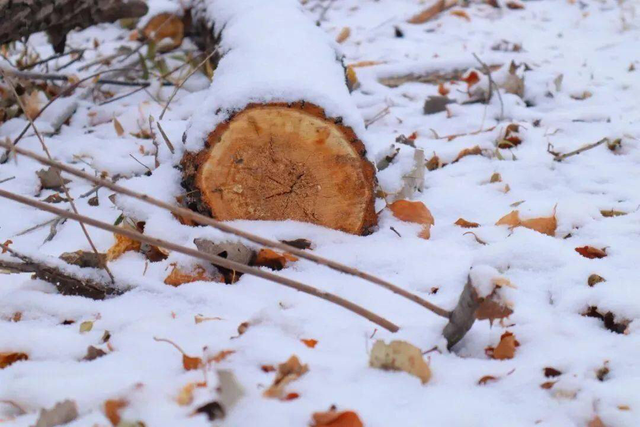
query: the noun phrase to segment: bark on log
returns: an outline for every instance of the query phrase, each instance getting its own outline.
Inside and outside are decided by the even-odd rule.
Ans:
[[[192,28],[207,28],[212,40],[220,40],[221,55],[206,105],[196,114],[187,133],[187,151],[181,162],[184,173],[185,201],[187,206],[219,220],[294,220],[313,223],[355,234],[366,234],[377,222],[374,206],[375,169],[367,159],[365,147],[356,133],[364,128],[349,94],[342,65],[327,36],[299,11],[297,1],[281,0],[263,6],[257,0],[214,0],[191,12]],[[216,18],[217,9],[225,11],[226,18]],[[201,25],[210,16],[214,25]],[[296,38],[304,37],[304,47]],[[218,34],[213,28],[223,28]]]
[[[135,18],[143,16],[148,10],[146,3],[140,0],[0,0],[0,45],[11,42],[41,31],[47,31],[54,49],[58,53],[63,53],[67,32],[77,28],[83,29],[96,24],[106,22],[114,22],[123,18]]]

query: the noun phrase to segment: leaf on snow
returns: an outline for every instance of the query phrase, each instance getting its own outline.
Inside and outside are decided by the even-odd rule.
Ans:
[[[479,224],[474,222],[470,222],[462,218],[459,218],[454,224],[459,226],[463,228],[475,228],[479,227]]]
[[[336,42],[338,43],[342,43],[348,39],[351,33],[351,31],[349,27],[343,27],[342,29],[336,38]]]
[[[423,384],[428,382],[431,376],[431,372],[429,366],[425,361],[421,350],[406,341],[392,341],[389,345],[381,340],[377,340],[371,351],[370,358],[370,366],[377,369],[403,371],[419,378]]]
[[[456,102],[452,100],[445,96],[429,96],[425,102],[423,108],[423,113],[426,115],[435,114],[441,112],[446,111],[447,105]]]
[[[48,167],[50,168],[40,170],[36,172],[41,184],[42,189],[51,189],[56,190],[61,188],[65,184],[69,183],[70,180],[62,178],[59,171],[52,167]]]
[[[165,278],[164,283],[168,285],[176,287],[188,283],[199,281],[220,282],[224,282],[223,276],[218,274],[216,278],[208,272],[204,267],[197,265],[190,271],[183,270],[175,264],[173,264],[173,268],[169,275]]]
[[[26,353],[18,352],[2,352],[0,355],[0,369],[3,369],[11,365],[16,362],[30,359]]]
[[[576,248],[575,249],[576,252],[585,257],[591,259],[596,259],[603,258],[607,256],[607,254],[604,249],[601,249],[590,246],[585,246]]]
[[[73,252],[66,252],[62,254],[58,257],[69,264],[78,266],[82,268],[104,268],[106,264],[106,254],[98,253],[80,250]]]
[[[219,256],[238,263],[248,265],[255,256],[254,250],[243,244],[238,242],[224,242],[218,243],[202,238],[195,238],[194,243],[199,250],[209,254]]]
[[[468,148],[461,150],[456,158],[453,162],[453,163],[457,162],[464,157],[472,155],[481,155],[482,151],[480,147],[476,145],[477,146],[471,147],[473,148]]]
[[[300,363],[299,359],[294,355],[289,358],[285,363],[279,364],[276,376],[274,382],[263,394],[264,397],[281,399],[285,397],[284,392],[284,388],[291,382],[303,375],[309,370],[308,365]]]
[[[40,414],[34,427],[53,427],[69,423],[78,417],[78,412],[76,402],[69,400],[65,400],[65,401],[57,403],[50,409],[41,409]]]
[[[596,274],[591,274],[588,279],[588,286],[592,287],[599,283],[607,281],[604,278]]]
[[[555,232],[557,228],[557,221],[555,215],[555,209],[552,217],[542,217],[525,220],[520,219],[518,210],[514,210],[497,221],[495,225],[506,225],[512,228],[520,226],[551,236],[555,236]]]
[[[421,202],[415,202],[404,200],[398,200],[388,206],[395,217],[403,221],[415,223],[423,225],[423,229],[418,236],[425,239],[429,239],[430,235],[430,227],[436,222],[428,208]]]
[[[115,131],[118,137],[124,135],[125,131],[122,125],[114,115],[113,119],[113,123]]]
[[[288,262],[294,262],[298,260],[298,258],[288,253],[280,253],[268,248],[262,248],[258,253],[252,265],[263,267],[267,267],[276,270],[282,270],[286,266]]]
[[[332,407],[328,412],[317,412],[312,415],[313,422],[310,427],[364,427],[364,425],[357,414],[352,411],[337,411],[335,407]]]
[[[317,346],[318,341],[314,339],[301,339],[300,341],[308,347],[311,348],[315,348],[316,344]]]
[[[498,344],[495,348],[489,346],[486,350],[487,354],[492,358],[498,360],[502,360],[511,359],[514,357],[516,349],[519,345],[519,342],[516,340],[515,335],[508,331],[503,333]]]
[[[120,424],[121,418],[120,412],[128,406],[129,402],[123,399],[111,399],[106,401],[105,401],[103,409],[106,417],[110,421],[113,426],[117,426]]]

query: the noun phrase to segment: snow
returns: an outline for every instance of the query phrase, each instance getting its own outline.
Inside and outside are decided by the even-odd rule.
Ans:
[[[216,30],[225,29],[219,50],[223,56],[215,72],[215,78],[202,108],[198,109],[191,122],[187,134],[187,149],[195,151],[201,148],[207,135],[219,124],[251,103],[288,102],[306,101],[322,107],[329,118],[340,118],[358,134],[363,132],[362,119],[346,87],[344,71],[332,40],[304,14],[297,0],[275,0],[267,2],[260,0],[217,0],[204,3],[205,10],[201,12],[213,25]]]
[[[128,253],[109,265],[118,282],[133,288],[121,296],[101,301],[59,295],[51,284],[21,275],[0,275],[0,352],[28,352],[30,359],[0,370],[0,400],[12,400],[30,412],[21,416],[8,404],[0,403],[0,426],[32,426],[40,409],[69,398],[77,401],[81,417],[69,426],[111,425],[102,412],[105,400],[123,398],[131,403],[121,414],[126,421],[142,420],[147,426],[211,426],[204,416],[191,416],[197,406],[218,399],[215,369],[231,369],[246,393],[219,426],[308,426],[313,412],[326,410],[332,405],[356,411],[367,427],[420,426],[509,427],[515,426],[586,427],[597,415],[607,427],[640,426],[640,295],[637,264],[640,251],[640,105],[638,1],[526,1],[524,10],[496,9],[476,1],[464,9],[470,20],[445,12],[427,24],[409,25],[406,20],[429,4],[416,0],[347,0],[332,2],[319,28],[302,19],[302,12],[316,21],[327,2],[308,0],[301,11],[289,1],[210,1],[216,26],[226,25],[225,55],[210,87],[204,75],[196,73],[171,104],[161,125],[177,150],[172,155],[159,137],[159,168],[155,169],[153,141],[130,135],[148,127],[149,114],[157,120],[173,88],[156,86],[107,105],[89,86],[69,97],[68,105],[78,102],[71,121],[45,140],[55,158],[90,172],[120,178],[117,183],[172,202],[180,193],[180,173],[174,169],[185,149],[193,147],[216,123],[251,99],[292,101],[301,94],[355,125],[388,109],[388,113],[359,131],[373,160],[387,155],[397,136],[417,133],[415,144],[429,160],[435,152],[446,167],[426,172],[424,192],[413,196],[428,207],[436,220],[429,240],[419,239],[420,226],[395,219],[379,200],[379,230],[367,237],[354,236],[303,223],[235,221],[233,225],[271,239],[310,239],[316,253],[386,279],[444,308],[453,309],[470,273],[486,290],[496,276],[508,278],[517,288],[501,287],[500,294],[515,312],[503,322],[478,321],[451,353],[440,333],[447,321],[370,283],[300,260],[277,273],[347,298],[397,323],[402,329],[395,335],[325,301],[246,275],[233,285],[197,281],[174,288],[162,284],[173,263],[188,265],[191,261],[174,253],[166,260],[149,264],[142,254]],[[380,84],[381,78],[443,70],[481,68],[473,53],[487,64],[526,63],[524,99],[504,92],[487,104],[462,102],[468,98],[466,84],[445,84],[459,103],[446,112],[426,116],[421,112],[426,97],[439,94],[437,85],[411,82],[392,88]],[[90,249],[78,225],[67,220],[48,243],[49,224],[23,235],[18,234],[53,217],[4,200],[0,204],[0,242],[12,240],[11,248],[53,264],[62,252]],[[74,178],[68,187],[82,213],[112,224],[123,211],[145,221],[147,233],[191,247],[195,237],[224,238],[217,230],[183,226],[167,212],[120,196],[110,202],[111,191],[98,189],[99,207],[87,204],[91,184]],[[368,351],[376,340],[406,340],[426,351],[433,377],[426,385],[408,374],[368,368]],[[101,45],[64,71],[86,76],[77,68],[124,45],[137,47],[117,25],[103,25],[68,35],[71,47],[90,46],[95,37]],[[180,352],[153,337],[172,339],[192,356],[232,349],[236,352],[207,371],[208,386],[197,389],[192,405],[179,406],[175,399],[185,383],[203,381],[202,371],[183,371]],[[0,166],[1,188],[42,200],[54,192],[38,190],[37,163],[23,157]],[[275,377],[259,366],[283,363],[295,353],[310,371],[287,387],[301,397],[283,402],[261,397]],[[351,96],[339,83],[341,66],[328,76],[320,73],[335,57],[331,40],[347,25],[352,33],[339,47],[349,65],[363,60],[385,63],[356,69],[360,86]],[[494,226],[496,221],[516,208],[524,219],[549,216],[557,204],[558,227],[554,238],[523,227]],[[413,148],[403,145],[396,159],[379,176],[383,191],[396,192],[412,166]],[[608,331],[601,320],[580,315],[591,305],[631,322],[624,335]],[[512,360],[493,360],[484,353],[510,330],[520,343]],[[496,139],[510,122],[523,125],[522,145],[496,154]],[[615,152],[603,145],[557,163],[546,149],[566,153],[606,137],[623,141]],[[26,123],[21,117],[0,125],[0,137],[14,139]],[[575,252],[576,246],[606,247],[608,257],[588,260]],[[115,243],[112,234],[89,228],[100,252]],[[43,35],[29,39],[43,58],[53,54]],[[19,146],[41,153],[39,140],[29,131]],[[109,353],[91,362],[82,360],[90,344]],[[478,145],[484,151],[451,164],[461,150]],[[520,52],[491,50],[504,40],[522,45]],[[453,224],[459,217],[482,224],[476,229],[463,229]],[[51,107],[51,123],[68,106],[61,101]],[[115,115],[127,131],[118,138],[111,121]],[[592,273],[607,279],[590,288],[586,281]],[[546,366],[562,371],[558,378],[545,378]],[[79,324],[94,320],[92,331],[80,334]],[[596,374],[605,364],[611,372],[601,382]],[[609,218],[600,212],[613,209],[628,214]],[[223,318],[195,324],[194,315]],[[477,380],[489,374],[499,379],[480,386]],[[279,67],[256,68],[256,62],[270,60]],[[249,321],[248,331],[238,337],[238,325]],[[109,330],[112,352],[100,339]],[[106,87],[119,96],[131,88]],[[51,68],[68,63],[69,57],[51,62]],[[299,340],[318,339],[313,350]],[[188,146],[180,140],[190,123]],[[149,177],[133,157],[154,171]],[[493,173],[501,174],[501,182],[489,182]],[[10,321],[17,311],[23,314],[19,322]],[[466,133],[450,141],[439,137]],[[558,380],[549,390],[540,384]],[[578,100],[586,90],[593,96]]]

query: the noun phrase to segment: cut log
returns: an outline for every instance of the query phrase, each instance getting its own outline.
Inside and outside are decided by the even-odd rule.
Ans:
[[[140,0],[0,0],[0,27],[0,45],[11,42],[41,31],[47,31],[54,49],[58,53],[63,53],[67,32],[77,28],[85,28],[102,22],[113,22],[125,18],[137,18],[147,14],[148,8],[144,1]]]
[[[294,220],[312,223],[355,234],[366,234],[377,222],[374,206],[375,169],[366,157],[366,148],[358,136],[365,127],[349,94],[343,68],[329,37],[304,15],[295,0],[276,0],[266,3],[256,0],[214,0],[200,3],[191,13],[193,22],[207,22],[214,39],[219,40],[220,58],[208,96],[203,106],[193,117],[185,138],[187,152],[182,159],[186,204],[191,208],[220,220]],[[212,28],[223,28],[219,34]]]

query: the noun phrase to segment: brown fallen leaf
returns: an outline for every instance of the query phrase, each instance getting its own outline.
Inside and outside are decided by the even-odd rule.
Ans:
[[[78,266],[82,268],[104,268],[106,264],[106,254],[78,250],[74,252],[66,252],[61,254],[59,258],[69,264]]]
[[[601,210],[600,212],[603,217],[609,218],[614,217],[627,215],[628,214],[627,212],[619,211],[617,211],[612,209],[610,210]]]
[[[485,376],[484,376],[478,380],[478,385],[485,385],[491,382],[494,382],[499,380],[500,379],[496,377],[491,375],[487,375]]]
[[[258,253],[254,261],[253,260],[253,265],[257,266],[270,268],[276,270],[282,270],[286,266],[288,262],[294,262],[298,260],[298,258],[286,252],[282,254],[275,251],[267,248],[262,248]]]
[[[302,376],[309,370],[308,365],[304,364],[301,364],[297,356],[293,355],[284,363],[278,365],[277,373],[273,383],[263,394],[264,397],[281,399],[285,397],[284,389],[288,384]]]
[[[121,418],[120,412],[128,406],[129,402],[123,399],[113,399],[105,401],[104,406],[104,411],[105,415],[109,420],[114,427],[119,425]]]
[[[40,414],[34,426],[32,427],[53,427],[70,423],[78,417],[78,411],[76,402],[70,400],[66,400],[55,404],[53,408],[49,409],[41,409]]]
[[[173,266],[172,270],[169,275],[165,278],[164,283],[171,286],[177,287],[183,284],[199,281],[218,282],[224,283],[224,280],[221,274],[216,277],[212,276],[204,267],[197,265],[190,271],[183,270],[175,264],[172,264]]]
[[[276,369],[273,365],[261,365],[261,370],[266,373],[272,372],[277,370]]]
[[[311,348],[315,348],[316,344],[317,346],[318,341],[314,339],[301,339],[300,341],[308,347]]]
[[[588,286],[592,287],[599,283],[607,281],[604,278],[596,274],[591,274],[588,279]]]
[[[0,355],[0,369],[3,369],[11,365],[16,362],[30,359],[26,353],[18,352],[2,352]]]
[[[562,372],[554,368],[550,367],[546,367],[543,371],[546,378],[551,378],[556,377],[562,375]]]
[[[447,88],[444,84],[445,83],[439,83],[438,88],[438,93],[442,96],[446,96],[450,93],[450,89]]]
[[[432,171],[437,169],[441,167],[441,164],[440,159],[435,153],[428,162],[427,160],[426,166],[427,170]]]
[[[498,148],[503,149],[507,149],[516,147],[522,143],[521,137],[519,133],[520,125],[513,123],[508,124],[498,139],[497,144]]]
[[[353,66],[347,66],[346,73],[346,77],[348,84],[349,89],[352,90],[357,88],[359,84],[358,80],[357,75]]]
[[[58,170],[53,168],[54,167],[50,167],[46,169],[37,170],[36,174],[40,180],[41,188],[46,189],[57,190],[62,188],[63,186],[71,181],[67,179],[63,179]]]
[[[557,382],[558,381],[548,381],[541,384],[540,387],[547,390],[552,388]]]
[[[93,346],[89,346],[87,350],[87,354],[83,357],[82,361],[91,361],[106,355],[107,353],[101,349],[98,348]]]
[[[388,206],[395,217],[403,221],[424,225],[421,231],[418,236],[425,239],[429,239],[430,235],[430,227],[436,222],[428,208],[421,202],[415,202],[404,200],[398,200]]]
[[[506,5],[508,9],[517,10],[523,9],[526,7],[522,3],[515,1],[512,0],[507,2]]]
[[[513,310],[509,307],[500,302],[495,300],[495,295],[494,297],[492,293],[489,297],[480,299],[480,302],[476,312],[476,320],[489,320],[491,324],[496,320],[503,319],[509,316],[513,313]]]
[[[457,4],[457,0],[437,0],[433,5],[423,10],[417,14],[411,17],[407,22],[413,24],[421,24],[426,22],[432,19],[436,16],[443,11],[452,7]]]
[[[512,228],[520,226],[551,236],[555,236],[555,232],[557,228],[557,220],[555,216],[555,207],[554,210],[554,214],[550,217],[542,217],[523,220],[520,219],[518,210],[514,210],[500,219],[496,223],[496,225],[506,225]]]
[[[207,321],[218,320],[223,320],[223,318],[219,317],[207,317],[200,315],[195,315],[194,318],[195,324],[199,324]]]
[[[120,137],[124,135],[125,131],[122,125],[114,115],[113,119],[113,123],[115,131],[118,137]]]
[[[454,224],[459,226],[463,228],[475,228],[479,227],[480,224],[474,222],[470,222],[462,218],[459,218]]]
[[[456,158],[453,162],[453,163],[457,162],[463,158],[467,156],[474,155],[481,155],[482,151],[480,147],[476,145],[477,146],[471,147],[473,148],[468,148],[461,150]]]
[[[504,216],[497,221],[495,225],[506,225],[513,228],[513,227],[517,227],[521,222],[519,216],[519,210],[515,210]]]
[[[591,419],[587,426],[588,427],[606,427],[606,426],[602,421],[599,416],[596,416],[592,419]]]
[[[130,251],[134,251],[136,252],[140,251],[141,246],[141,242],[122,235],[116,234],[114,237],[116,241],[114,245],[109,248],[106,254],[107,261],[112,261],[118,258],[126,252]],[[128,225],[123,227],[129,227]]]
[[[192,357],[185,354],[183,354],[183,359],[182,357],[183,365],[184,369],[188,371],[192,370],[196,370],[200,368],[202,365],[202,359],[198,357]]]
[[[146,38],[154,41],[161,46],[163,51],[170,50],[179,47],[182,43],[184,36],[184,24],[182,20],[174,14],[166,13],[162,13],[153,17],[146,25],[141,32]]]
[[[313,424],[312,422],[311,427],[364,427],[364,425],[357,414],[352,411],[337,411],[333,406],[328,412],[317,412],[312,415]]]
[[[338,43],[342,43],[348,39],[351,33],[351,31],[349,27],[343,27],[342,29],[336,38],[336,42]]]
[[[235,353],[235,350],[222,350],[215,355],[207,359],[208,362],[214,362],[219,363],[226,359],[230,355]]]
[[[24,107],[24,112],[26,116],[32,120],[35,120],[38,115],[40,111],[41,104],[40,97],[40,92],[37,90],[33,90],[30,94],[26,95],[22,95],[20,98]]]
[[[406,341],[392,341],[389,345],[381,340],[377,340],[371,350],[369,363],[371,367],[379,369],[388,370],[403,371],[419,378],[423,384],[428,382],[431,376],[431,372],[429,366],[425,361],[421,350]]]
[[[467,13],[465,11],[461,10],[454,10],[449,13],[454,16],[459,17],[469,22],[471,21],[471,19]]]
[[[488,353],[493,359],[500,360],[512,359],[514,357],[516,349],[520,344],[512,333],[508,331],[501,335],[500,341],[495,348],[488,347]]]
[[[497,173],[493,173],[491,177],[489,182],[491,183],[502,182],[502,179],[501,174]]]
[[[576,252],[585,257],[591,259],[598,259],[603,258],[607,256],[606,250],[596,248],[591,246],[584,246],[582,247],[575,248]]]

